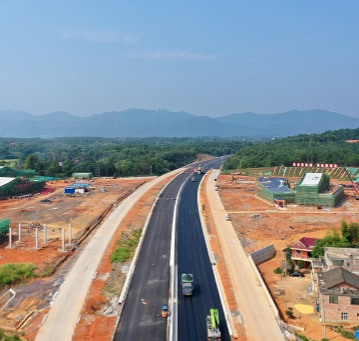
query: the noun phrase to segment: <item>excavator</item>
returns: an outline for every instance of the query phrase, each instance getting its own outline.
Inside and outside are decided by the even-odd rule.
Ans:
[[[207,324],[207,340],[210,341],[221,341],[221,333],[219,327],[220,320],[219,319],[219,313],[217,309],[210,309],[210,315],[208,315],[206,320]]]

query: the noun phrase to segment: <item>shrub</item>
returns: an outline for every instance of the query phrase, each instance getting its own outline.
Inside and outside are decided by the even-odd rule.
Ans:
[[[8,285],[12,285],[23,282],[30,279],[37,277],[36,273],[34,272],[37,268],[36,264],[30,263],[13,263],[0,266],[0,289]]]
[[[279,267],[274,270],[272,271],[276,274],[282,274],[282,269],[283,268]]]
[[[294,319],[294,317],[295,319],[294,314],[292,310],[286,310],[285,312],[288,317],[292,319]]]
[[[295,335],[296,337],[302,340],[306,341],[310,341],[307,337],[296,332]]]
[[[297,265],[299,269],[301,269],[305,268],[305,262],[302,260],[298,260]]]
[[[354,333],[353,333],[349,331],[343,330],[339,332],[341,333],[340,334],[345,338],[353,340],[355,339]]]

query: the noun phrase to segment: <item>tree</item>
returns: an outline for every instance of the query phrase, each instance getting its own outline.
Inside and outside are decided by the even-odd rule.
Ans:
[[[61,171],[61,167],[60,167],[58,162],[54,157],[51,161],[47,170],[47,174],[51,176],[57,176]]]
[[[322,239],[316,241],[316,243],[312,251],[312,256],[315,258],[319,258],[320,256],[324,256],[324,247],[339,247],[346,248],[351,247],[351,245],[349,241],[345,238],[341,237],[334,231],[334,235],[328,235]]]
[[[39,158],[34,154],[30,154],[26,159],[24,165],[24,169],[28,169],[35,170],[36,168],[37,163],[39,162]]]
[[[305,262],[302,260],[298,260],[297,265],[298,268],[300,269],[304,269],[305,267]]]

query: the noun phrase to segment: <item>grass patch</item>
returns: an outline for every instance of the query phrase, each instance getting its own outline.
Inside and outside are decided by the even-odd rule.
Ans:
[[[36,264],[30,263],[13,263],[11,264],[7,264],[0,267],[0,288],[4,288],[5,286],[9,286],[24,282],[32,278],[36,278],[37,276],[35,272],[37,268]]]
[[[133,254],[139,242],[140,238],[142,234],[142,229],[138,229],[140,230],[137,230],[131,234],[126,235],[122,234],[122,238],[119,242],[117,247],[114,252],[111,256],[111,262],[117,262],[122,263],[129,259]]]
[[[39,269],[37,272],[37,276],[42,278],[45,277],[49,277],[55,273],[56,269],[55,265],[51,264],[52,265],[49,265],[40,271]],[[1,338],[0,340],[1,341]]]
[[[330,329],[336,332],[341,334],[344,338],[346,338],[350,340],[356,340],[355,334],[352,332],[345,329],[341,326],[331,326]],[[356,328],[357,330],[357,326],[352,329]]]

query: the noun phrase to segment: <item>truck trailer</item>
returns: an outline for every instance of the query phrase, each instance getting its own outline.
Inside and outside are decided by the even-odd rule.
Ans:
[[[193,275],[191,274],[182,274],[181,280],[182,284],[182,292],[184,296],[192,296],[193,294],[193,287],[194,289],[193,282]]]
[[[210,341],[221,341],[221,333],[219,327],[220,320],[219,319],[219,313],[217,309],[210,309],[210,315],[208,315],[206,320],[207,324],[207,340]]]

